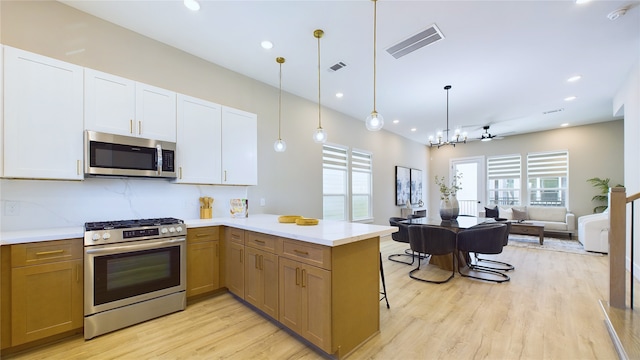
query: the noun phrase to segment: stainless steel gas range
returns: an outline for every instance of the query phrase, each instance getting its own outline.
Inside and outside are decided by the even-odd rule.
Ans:
[[[84,335],[87,339],[167,314],[185,309],[186,301],[186,227],[181,219],[170,218],[160,218],[86,223],[84,237]]]

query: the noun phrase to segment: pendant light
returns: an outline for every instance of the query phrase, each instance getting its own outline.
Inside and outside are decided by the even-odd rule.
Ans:
[[[324,34],[324,30],[318,29],[313,32],[314,37],[318,39],[318,52],[317,50],[318,56],[318,127],[315,131],[313,135],[313,140],[317,143],[325,143],[327,138],[326,133],[322,127],[321,122],[321,97],[320,74],[320,39]]]
[[[446,111],[446,127],[444,131],[446,134],[443,139],[443,132],[438,132],[435,140],[433,136],[429,136],[429,147],[437,146],[437,148],[447,145],[452,145],[454,148],[456,144],[462,143],[466,143],[467,137],[467,132],[461,132],[459,128],[455,129],[454,137],[450,141],[449,138],[449,90],[453,87],[450,85],[446,85],[444,88],[447,94]]]
[[[285,61],[285,58],[281,57],[276,57],[276,61],[279,65],[280,69],[279,76],[279,100],[278,111],[279,109],[278,118],[278,140],[274,144],[274,148],[276,152],[284,152],[286,149],[286,145],[285,141],[281,139],[281,116],[282,82],[282,65]]]
[[[377,131],[381,129],[384,125],[384,120],[381,114],[378,113],[376,109],[376,59],[377,27],[377,0],[372,0],[374,4],[374,18],[373,25],[374,23],[373,36],[373,110],[369,116],[368,115],[365,121],[366,127],[369,131]]]

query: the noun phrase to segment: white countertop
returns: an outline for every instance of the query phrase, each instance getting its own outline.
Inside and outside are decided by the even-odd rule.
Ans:
[[[398,231],[396,227],[345,222],[341,221],[321,220],[318,225],[308,226],[300,226],[293,223],[278,223],[278,215],[257,214],[244,218],[223,218],[184,220],[188,228],[193,228],[209,226],[227,226],[279,236],[329,246],[337,246],[378,236],[384,236]],[[60,228],[0,232],[0,245],[5,245],[62,239],[81,238],[85,235],[83,227],[68,227]]]

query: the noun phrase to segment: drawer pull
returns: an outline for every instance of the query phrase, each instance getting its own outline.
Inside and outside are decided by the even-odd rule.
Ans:
[[[197,236],[195,237],[201,237],[208,236],[208,234],[206,233],[199,233],[195,235]]]
[[[310,254],[306,251],[303,251],[295,249],[292,251],[298,254],[307,256]]]
[[[254,242],[261,244],[265,244],[265,241],[257,239],[254,239]]]
[[[64,250],[55,250],[51,251],[48,251],[38,252],[34,255],[38,256],[49,255],[56,254],[60,254],[64,252]]]

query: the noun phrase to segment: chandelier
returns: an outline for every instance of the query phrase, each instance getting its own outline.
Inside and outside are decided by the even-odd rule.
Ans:
[[[444,135],[442,131],[437,132],[435,139],[433,135],[429,136],[429,147],[437,146],[439,149],[441,146],[450,145],[454,146],[459,143],[466,143],[467,137],[467,133],[462,131],[458,128],[455,129],[454,134],[451,140],[449,140],[449,91],[452,87],[451,85],[447,85],[443,88],[447,91],[446,123],[446,127],[444,131]]]

